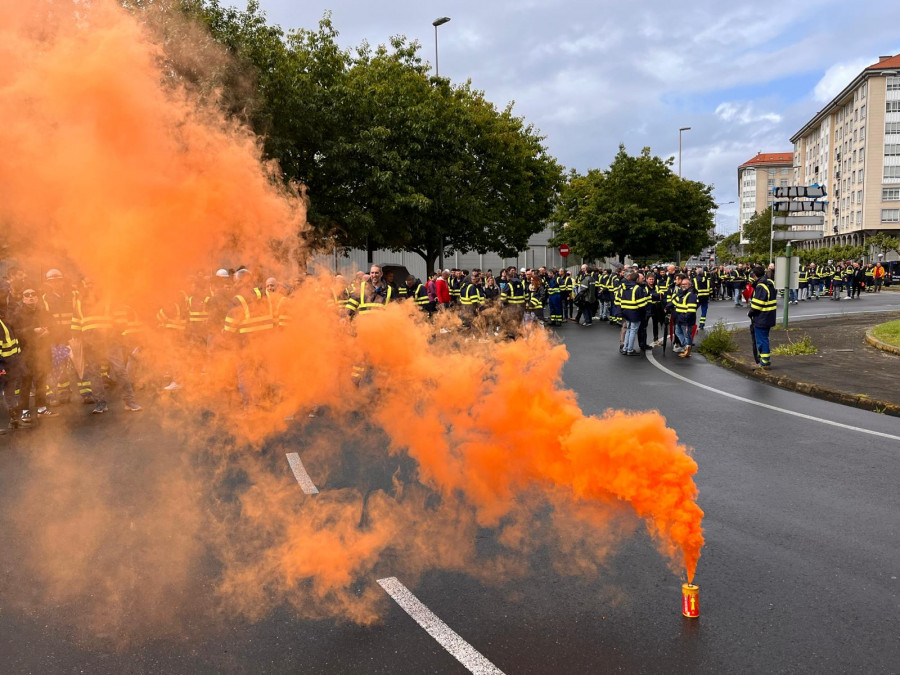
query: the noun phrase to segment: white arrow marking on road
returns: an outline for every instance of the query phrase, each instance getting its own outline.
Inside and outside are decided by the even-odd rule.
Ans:
[[[695,381],[674,372],[659,364],[648,350],[648,360],[657,368],[670,375],[687,383],[729,398],[785,414],[849,430],[895,440],[900,442],[900,436],[890,434],[844,424],[785,409],[775,406],[732,394]]]
[[[395,577],[376,580],[378,584],[430,635],[465,667],[472,673],[479,675],[503,675],[502,671],[495,666],[450,628],[423,604]]]
[[[311,495],[318,494],[318,490],[311,479],[304,467],[298,453],[287,453],[286,457],[294,475],[298,483],[305,494]]]

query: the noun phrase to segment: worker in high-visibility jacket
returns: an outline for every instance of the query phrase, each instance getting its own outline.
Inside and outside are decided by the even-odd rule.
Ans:
[[[650,297],[645,287],[640,282],[640,274],[632,271],[625,279],[620,289],[620,304],[625,325],[624,338],[620,345],[620,353],[627,356],[632,356],[640,354],[636,349],[639,329],[646,316]]]
[[[7,405],[7,413],[0,421],[0,434],[6,434],[10,429],[30,426],[30,420],[22,419],[22,409],[19,398],[16,394],[16,388],[21,370],[21,349],[13,327],[0,318],[0,403]]]
[[[368,281],[364,278],[347,301],[347,309],[350,316],[367,313],[384,309],[394,299],[393,288],[383,280],[381,267],[377,265],[371,265]]]
[[[405,297],[409,299],[423,312],[431,316],[435,310],[435,304],[430,298],[425,286],[414,275],[407,275],[404,286],[406,290]]]
[[[272,336],[275,326],[268,297],[258,288],[254,287],[249,270],[241,268],[234,273],[234,294],[230,308],[225,319],[224,334],[231,339],[237,361],[236,367],[237,386],[241,396],[242,404],[245,409],[258,404],[261,397],[266,376],[265,366],[266,340]]]
[[[709,302],[712,292],[712,281],[705,268],[696,267],[693,279],[693,283],[698,299],[698,325],[700,330],[704,330],[708,309]]]
[[[771,363],[769,332],[776,322],[777,294],[774,284],[766,275],[762,267],[757,265],[752,271],[754,293],[751,299],[748,315],[750,318],[754,336],[754,355],[757,365],[761,368],[769,368]]]
[[[51,368],[49,384],[55,388],[55,397],[51,397],[51,405],[55,403],[66,404],[70,401],[74,370],[72,363],[70,341],[73,337],[72,328],[73,309],[75,300],[75,291],[65,279],[61,271],[55,268],[48,270],[45,276],[46,291],[43,296],[44,307],[50,318]],[[90,388],[86,387],[85,397],[90,401]]]
[[[676,288],[667,306],[668,310],[673,314],[675,334],[680,343],[680,347],[675,346],[674,350],[683,358],[689,358],[692,350],[694,326],[696,325],[696,317],[698,302],[698,298],[691,279],[685,275],[677,275],[676,280]]]
[[[515,268],[511,267],[508,273],[507,283],[501,290],[501,321],[508,337],[515,338],[519,333],[523,324],[526,298],[526,290],[523,282],[517,274]]]
[[[547,321],[550,326],[561,326],[563,319],[563,311],[562,290],[559,285],[558,281],[558,277],[555,270],[551,270],[545,278],[547,294],[547,306],[548,312]]]
[[[183,364],[179,363],[176,355],[181,353],[185,344],[185,337],[189,323],[189,311],[190,299],[187,293],[179,292],[173,301],[167,303],[158,309],[156,317],[160,331],[159,338],[164,355],[165,371],[169,383],[163,387],[163,391],[174,391],[182,388],[181,377]]]
[[[117,385],[121,393],[126,412],[139,412],[142,407],[136,403],[132,384],[126,370],[127,356],[124,349],[123,333],[128,322],[116,322],[111,301],[100,292],[90,280],[85,280],[75,303],[73,315],[73,325],[78,325],[84,358],[85,376],[92,384],[92,393],[96,402],[92,414],[101,414],[108,411],[106,384],[100,370],[107,370],[109,380]]]

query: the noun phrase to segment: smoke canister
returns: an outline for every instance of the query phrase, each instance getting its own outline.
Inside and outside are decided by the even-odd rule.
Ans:
[[[682,586],[683,606],[682,610],[685,617],[692,618],[699,618],[699,586],[685,582]]]

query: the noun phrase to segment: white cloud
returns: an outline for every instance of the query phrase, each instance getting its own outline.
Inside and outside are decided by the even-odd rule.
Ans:
[[[743,125],[764,123],[779,124],[782,119],[781,115],[774,112],[757,112],[752,104],[741,104],[729,102],[723,102],[716,107],[715,114],[722,120],[728,122],[735,122]]]
[[[848,62],[839,63],[830,67],[816,85],[813,91],[813,98],[820,103],[827,103],[839,93],[866,67],[877,61],[877,58],[865,57]]]

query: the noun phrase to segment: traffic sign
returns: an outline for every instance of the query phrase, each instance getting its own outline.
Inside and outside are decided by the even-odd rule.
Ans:
[[[786,202],[774,202],[774,211],[779,212],[823,212],[827,211],[828,202],[806,201],[790,201]]]
[[[775,198],[818,198],[826,196],[826,192],[825,187],[817,185],[811,186],[796,186],[774,187],[773,194]]]
[[[773,220],[773,225],[778,226],[822,226],[824,223],[824,216],[819,215],[817,216],[775,216]]]
[[[823,230],[781,230],[773,232],[773,240],[778,241],[792,241],[813,240],[822,239],[824,235]]]
[[[559,248],[559,252],[562,257],[568,257],[570,253],[570,247],[567,245],[561,245]]]

